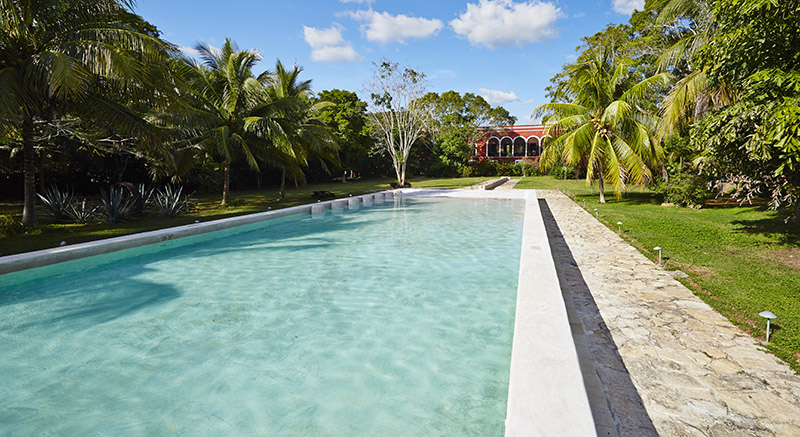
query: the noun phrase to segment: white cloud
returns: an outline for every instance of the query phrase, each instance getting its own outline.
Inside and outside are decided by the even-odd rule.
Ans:
[[[535,99],[528,99],[523,102],[523,103],[527,104],[531,104],[535,103]]]
[[[178,45],[178,49],[184,56],[189,57],[199,57],[201,52],[194,48],[180,45]]]
[[[510,102],[517,101],[520,99],[519,98],[514,91],[507,92],[496,90],[492,90],[484,88],[480,88],[479,93],[490,105],[495,106]]]
[[[468,40],[473,45],[480,45],[493,49],[503,46],[513,45],[522,46],[529,43],[539,42],[557,36],[557,30],[554,24],[558,19],[563,17],[561,10],[556,7],[554,3],[535,1],[516,3],[511,0],[479,0],[478,4],[468,3],[466,11],[449,23],[455,32]]]
[[[443,23],[437,19],[429,19],[418,17],[413,17],[401,14],[397,15],[392,15],[387,12],[378,12],[371,10],[360,10],[347,13],[354,20],[367,22],[362,28],[368,40],[382,44],[393,42],[399,42],[403,43],[406,39],[415,38],[426,38],[435,34],[443,27]]]
[[[613,4],[612,5],[613,9],[618,13],[625,15],[631,15],[634,9],[643,10],[645,1],[643,0],[612,0]]]
[[[338,61],[343,62],[361,61],[362,57],[353,48],[341,35],[341,26],[334,25],[326,29],[319,29],[311,27],[303,26],[305,40],[311,48],[311,61],[334,62]]]

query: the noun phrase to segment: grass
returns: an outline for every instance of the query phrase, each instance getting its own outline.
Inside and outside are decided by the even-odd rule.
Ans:
[[[770,310],[778,316],[767,349],[790,364],[795,371],[800,370],[800,232],[763,206],[740,206],[733,202],[714,202],[699,210],[661,206],[661,198],[653,192],[640,189],[628,193],[618,200],[606,193],[607,204],[600,204],[597,188],[586,187],[585,181],[566,180],[560,181],[547,177],[524,178],[515,188],[555,189],[564,191],[582,207],[585,198],[587,211],[598,208],[600,222],[617,232],[617,222],[622,221],[623,237],[651,259],[656,260],[657,254],[651,248],[662,246],[665,266],[669,270],[681,270],[690,276],[680,280],[703,300],[738,326],[760,340],[764,338],[765,320],[757,315],[761,311]]]
[[[276,209],[317,202],[312,196],[314,191],[330,191],[338,197],[364,194],[369,192],[390,189],[391,178],[353,181],[343,184],[339,182],[307,185],[297,188],[288,186],[284,200],[278,201],[279,190],[274,186],[263,190],[235,192],[229,206],[225,208],[220,207],[221,193],[200,194],[192,196],[192,200],[196,205],[196,209],[190,213],[171,218],[149,215],[141,215],[116,224],[94,223],[85,225],[71,224],[43,224],[23,234],[10,235],[0,238],[0,256],[56,247],[63,241],[70,245],[84,242],[194,223],[196,219],[204,222],[228,217],[265,211],[269,208]],[[475,178],[443,179],[416,178],[410,180],[413,187],[426,188],[458,188],[478,183],[490,179],[483,177]],[[7,215],[20,219],[22,206],[19,202],[0,203],[0,215]]]

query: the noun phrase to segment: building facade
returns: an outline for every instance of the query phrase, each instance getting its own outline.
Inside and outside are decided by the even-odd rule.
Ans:
[[[475,145],[475,160],[487,159],[512,162],[527,158],[539,158],[543,144],[549,136],[544,135],[544,124],[503,126],[485,130],[483,137]]]

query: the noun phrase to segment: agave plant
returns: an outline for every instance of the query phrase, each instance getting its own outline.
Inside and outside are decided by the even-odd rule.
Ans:
[[[37,194],[42,203],[55,221],[70,221],[69,208],[75,197],[73,191],[61,191],[56,185],[52,185],[49,187],[44,189],[42,194]]]
[[[171,185],[166,185],[163,190],[157,190],[154,195],[155,204],[159,214],[165,217],[172,217],[181,212],[185,212],[189,210],[189,204],[188,200],[191,195],[182,196],[182,191],[183,187],[174,187]]]
[[[132,196],[126,194],[122,187],[109,187],[109,190],[100,189],[101,193],[101,201],[104,208],[104,213],[109,223],[115,223],[119,220],[124,218],[131,214],[134,208],[134,204]]]
[[[66,212],[72,222],[82,224],[87,223],[97,216],[97,211],[99,206],[88,204],[84,197],[80,202],[76,201],[69,204]]]

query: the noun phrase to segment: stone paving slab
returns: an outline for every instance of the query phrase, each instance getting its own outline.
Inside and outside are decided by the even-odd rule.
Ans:
[[[578,205],[559,192],[540,190],[538,195],[567,306],[572,310],[576,347],[585,351],[581,365],[599,435],[729,436],[800,435],[800,377],[774,356],[761,350],[755,340],[712,309],[668,273],[662,270]]]

